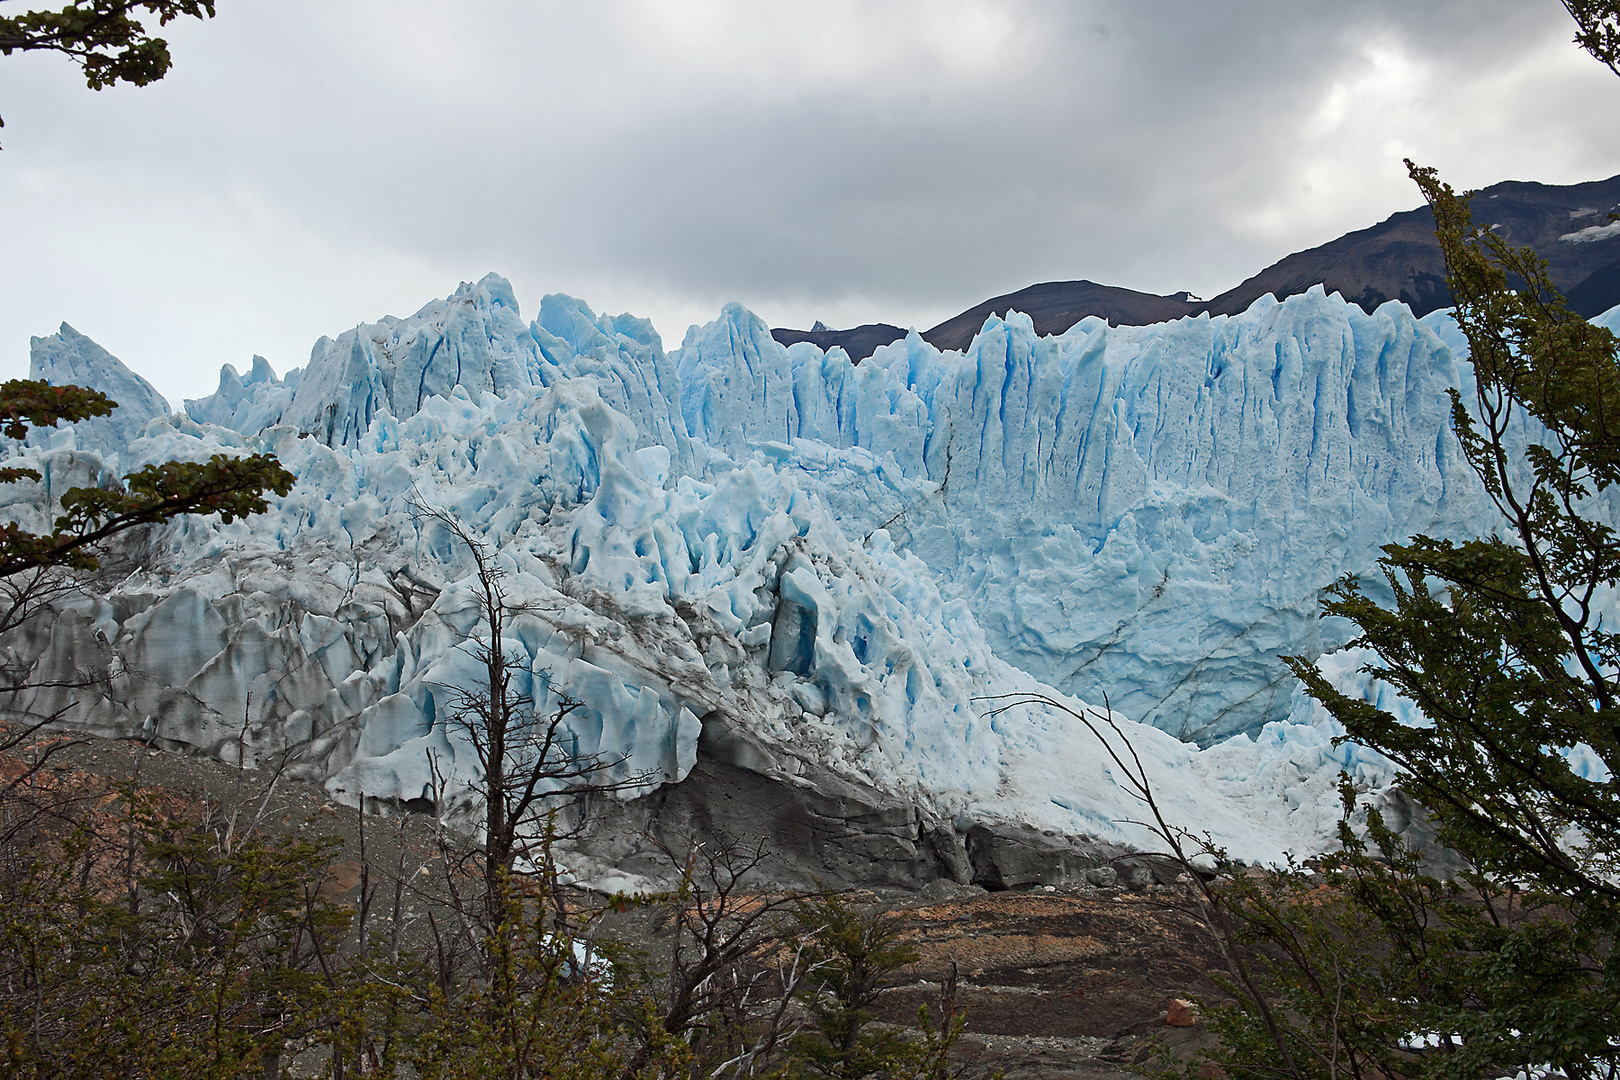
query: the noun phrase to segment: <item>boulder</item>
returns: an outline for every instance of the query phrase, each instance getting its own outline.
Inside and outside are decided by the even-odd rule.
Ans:
[[[972,882],[993,890],[1040,885],[1091,884],[1112,884],[1107,873],[1092,875],[1093,871],[1106,870],[1110,862],[1127,854],[1126,849],[1087,838],[1067,836],[1026,826],[1001,823],[989,824],[980,823],[970,828],[966,837],[966,848],[972,868]]]

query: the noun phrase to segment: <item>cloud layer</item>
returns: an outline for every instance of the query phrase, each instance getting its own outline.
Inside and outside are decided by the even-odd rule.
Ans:
[[[781,326],[883,320],[925,327],[984,298],[1042,280],[1080,277],[1157,292],[1217,293],[1280,257],[1416,204],[1401,157],[1432,163],[1461,187],[1514,178],[1570,183],[1620,173],[1620,81],[1569,43],[1573,30],[1560,5],[1509,0],[1342,4],[942,0],[784,5],[722,0],[689,3],[394,0],[231,0],[210,23],[170,26],[176,68],[161,84],[91,93],[66,61],[37,55],[0,60],[0,236],[0,375],[27,368],[27,338],[68,320],[148,375],[171,400],[208,392],[220,365],[263,353],[280,369],[302,364],[315,337],[388,312],[401,314],[491,269],[509,275],[529,308],[550,290],[651,317],[671,344],[734,298]]]

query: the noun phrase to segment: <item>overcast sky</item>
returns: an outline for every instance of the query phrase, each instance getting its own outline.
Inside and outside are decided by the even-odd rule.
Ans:
[[[1569,42],[1574,28],[1557,0],[1345,2],[936,0],[867,2],[434,0],[219,0],[217,19],[169,26],[175,68],[160,84],[92,93],[66,59],[37,54],[0,60],[0,377],[26,373],[30,338],[70,322],[150,379],[173,403],[212,392],[220,365],[265,355],[279,371],[304,364],[315,339],[388,314],[404,315],[493,269],[511,279],[526,315],[548,291],[652,318],[669,347],[736,299],[777,327],[886,321],[925,328],[981,300],[1040,281],[1082,278],[1159,293],[1219,293],[1279,258],[1418,204],[1401,157],[1434,165],[1459,188],[1515,179],[1570,183],[1620,174],[1620,81]],[[0,0],[9,15],[45,0]]]

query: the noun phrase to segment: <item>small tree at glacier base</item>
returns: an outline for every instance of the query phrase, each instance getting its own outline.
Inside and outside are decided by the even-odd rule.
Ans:
[[[529,674],[528,665],[509,643],[512,618],[523,610],[508,599],[502,568],[484,542],[448,513],[417,503],[422,512],[451,532],[472,558],[480,612],[488,636],[466,647],[482,668],[482,679],[471,687],[452,687],[450,723],[471,742],[482,774],[477,789],[483,803],[485,915],[492,928],[509,916],[510,876],[519,857],[529,860],[549,847],[550,816],[540,812],[551,804],[591,792],[640,787],[647,777],[609,778],[627,757],[580,752],[568,721],[584,704],[566,695],[558,696],[555,706],[547,712],[533,696],[517,689],[518,674]]]

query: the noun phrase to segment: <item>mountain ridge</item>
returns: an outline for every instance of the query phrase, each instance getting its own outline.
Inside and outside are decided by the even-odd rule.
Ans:
[[[1005,317],[1010,310],[1031,315],[1038,335],[1061,334],[1088,316],[1102,317],[1112,325],[1147,325],[1202,313],[1236,315],[1268,293],[1281,300],[1321,285],[1371,314],[1381,303],[1400,299],[1420,318],[1451,303],[1430,210],[1426,206],[1394,213],[1379,223],[1289,255],[1205,302],[1185,292],[1160,295],[1080,279],[1039,283],[985,301],[920,333],[923,339],[940,349],[963,350],[990,316]],[[1565,186],[1509,180],[1481,189],[1473,195],[1476,218],[1489,213],[1491,224],[1511,244],[1530,247],[1548,262],[1549,275],[1576,314],[1588,319],[1620,303],[1620,227],[1610,228],[1608,214],[1620,209],[1620,176]],[[898,327],[879,322],[847,330],[771,330],[783,345],[809,339],[820,348],[843,347],[857,364],[907,333]]]

